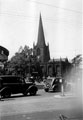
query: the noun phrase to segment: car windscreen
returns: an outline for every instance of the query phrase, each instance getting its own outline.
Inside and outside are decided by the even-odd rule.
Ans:
[[[52,80],[53,79],[49,79],[45,80],[45,83],[51,84]]]

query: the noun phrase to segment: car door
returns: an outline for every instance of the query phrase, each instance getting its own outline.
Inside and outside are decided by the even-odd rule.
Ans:
[[[11,80],[12,81],[11,84],[11,90],[13,94],[20,93],[21,93],[22,89],[22,80],[21,82],[20,77],[12,77]]]

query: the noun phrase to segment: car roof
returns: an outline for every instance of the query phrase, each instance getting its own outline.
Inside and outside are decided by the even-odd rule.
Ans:
[[[54,79],[56,77],[52,77],[48,76],[47,79]]]
[[[21,76],[9,75],[0,75],[0,78],[8,78],[6,77],[10,78],[10,77],[14,78],[15,77],[16,78],[20,78]]]
[[[47,79],[48,81],[49,79],[51,80],[60,79],[64,79],[60,76],[61,77],[52,77],[48,76]]]

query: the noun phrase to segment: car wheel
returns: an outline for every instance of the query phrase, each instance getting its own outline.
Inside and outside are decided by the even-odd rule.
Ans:
[[[44,89],[46,93],[47,92],[50,90],[47,88]]]
[[[53,88],[53,92],[56,92],[56,88]]]
[[[9,98],[11,96],[11,92],[6,91],[0,96],[3,98]]]
[[[27,96],[28,92],[26,89],[23,93],[24,96]]]
[[[27,93],[23,93],[24,96],[27,96]]]
[[[30,95],[36,95],[36,91],[30,91]]]

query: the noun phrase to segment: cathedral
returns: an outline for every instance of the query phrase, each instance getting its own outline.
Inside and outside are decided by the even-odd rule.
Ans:
[[[33,55],[36,56],[37,56],[37,58],[40,63],[41,68],[42,70],[43,76],[61,76],[65,73],[67,72],[71,65],[70,64],[67,58],[63,59],[62,58],[56,59],[52,59],[54,60],[50,59],[50,57],[49,44],[47,45],[46,46],[44,33],[42,20],[41,13],[40,16],[39,21],[38,36],[36,46],[34,42],[33,47]]]

